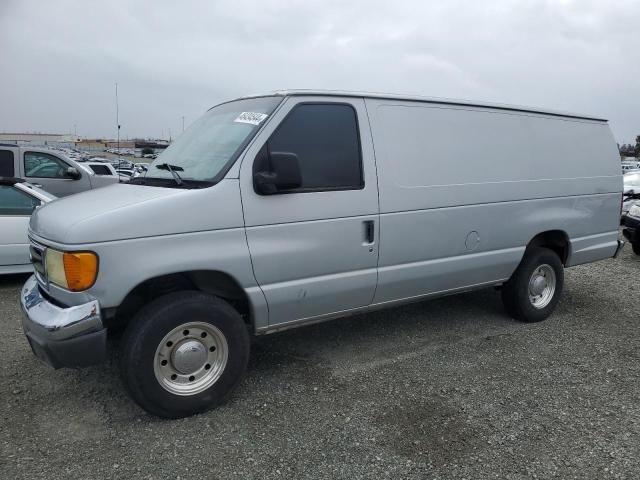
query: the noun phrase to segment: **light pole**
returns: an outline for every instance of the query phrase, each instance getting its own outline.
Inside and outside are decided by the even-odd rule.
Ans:
[[[118,85],[116,81],[115,86],[116,111],[117,136],[117,144],[118,166],[118,170],[120,170],[121,164],[121,159],[120,144],[119,140],[120,136],[120,130],[121,126],[119,123],[119,114],[118,91]]]
[[[184,132],[184,123],[185,117],[183,114],[182,119],[182,132]]]

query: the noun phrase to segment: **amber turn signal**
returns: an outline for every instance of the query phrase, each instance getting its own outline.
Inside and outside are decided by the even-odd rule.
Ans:
[[[91,287],[95,282],[97,276],[98,266],[98,259],[96,254],[92,252],[65,252],[63,255],[64,270],[68,289],[75,292],[85,290]]]

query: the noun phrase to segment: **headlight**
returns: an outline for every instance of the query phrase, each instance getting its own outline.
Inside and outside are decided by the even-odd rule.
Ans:
[[[640,217],[640,205],[635,204],[631,206],[628,212],[628,215],[635,217]]]
[[[89,288],[95,283],[98,267],[98,258],[96,254],[92,252],[62,252],[48,248],[45,255],[46,270],[49,281],[59,286],[74,292],[85,290]]]

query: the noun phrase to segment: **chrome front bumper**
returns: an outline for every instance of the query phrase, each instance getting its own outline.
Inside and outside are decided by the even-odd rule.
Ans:
[[[23,329],[34,354],[46,363],[55,368],[68,367],[81,367],[102,362],[106,356],[106,330],[103,326],[98,302],[94,300],[81,305],[64,308],[60,307],[49,301],[43,296],[38,286],[35,276],[31,276],[27,281],[22,289],[20,297],[23,313]]]

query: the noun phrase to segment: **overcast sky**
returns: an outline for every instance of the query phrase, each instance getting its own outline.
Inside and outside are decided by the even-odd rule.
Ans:
[[[115,137],[115,82],[119,84],[121,137],[156,137],[180,134],[183,114],[187,125],[213,104],[232,97],[284,88],[321,88],[405,93],[519,104],[588,114],[608,118],[618,143],[631,143],[640,132],[640,0],[558,0],[424,1],[354,0],[256,1],[114,0],[96,1],[0,0],[0,131],[74,132],[84,136]]]

